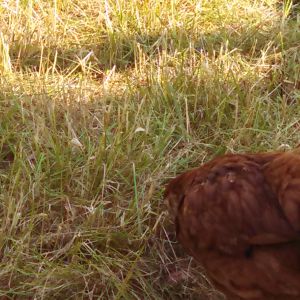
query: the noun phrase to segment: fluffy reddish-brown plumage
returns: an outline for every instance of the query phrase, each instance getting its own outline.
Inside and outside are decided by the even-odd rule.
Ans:
[[[174,218],[178,240],[188,252],[204,266],[208,275],[215,284],[219,288],[227,295],[229,300],[237,299],[260,300],[275,300],[300,299],[300,154],[295,152],[283,153],[245,154],[230,154],[219,157],[195,169],[182,174],[170,181],[166,189],[166,197],[171,214]]]

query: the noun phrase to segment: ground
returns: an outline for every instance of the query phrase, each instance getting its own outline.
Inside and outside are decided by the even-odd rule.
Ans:
[[[176,174],[222,153],[271,150],[292,147],[299,143],[300,111],[300,13],[297,1],[253,0],[165,0],[117,0],[52,0],[7,0],[0,4],[0,214],[1,221],[0,247],[0,297],[7,299],[222,299],[210,284],[200,266],[188,257],[176,242],[163,200],[164,184]]]

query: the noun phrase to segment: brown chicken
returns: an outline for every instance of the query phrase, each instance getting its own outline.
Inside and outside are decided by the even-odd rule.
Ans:
[[[174,179],[168,184],[165,194],[171,214],[174,218],[178,240],[189,253],[204,266],[210,279],[215,283],[216,287],[223,291],[228,300],[246,299],[251,300],[275,300],[300,299],[300,153],[294,152],[280,153],[240,154],[230,154],[219,157],[195,169],[182,174]]]

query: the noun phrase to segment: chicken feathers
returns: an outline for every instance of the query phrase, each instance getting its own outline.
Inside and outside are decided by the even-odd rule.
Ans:
[[[260,154],[230,154],[219,157],[197,168],[182,174],[170,181],[167,186],[165,194],[171,214],[174,219],[178,240],[189,253],[203,265],[212,281],[227,295],[229,299],[269,300],[300,299],[300,154],[294,152],[280,153],[258,153]]]

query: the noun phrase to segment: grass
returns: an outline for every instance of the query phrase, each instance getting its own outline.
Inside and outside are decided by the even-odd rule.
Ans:
[[[0,245],[0,298],[8,299],[223,299],[209,283],[200,267],[188,257],[177,243],[162,200],[163,185],[176,174],[224,152],[265,151],[285,146],[292,147],[299,141],[300,111],[300,31],[299,4],[288,1],[262,0],[145,1],[127,0],[109,1],[46,0],[3,1],[0,7],[0,217],[1,222]]]

